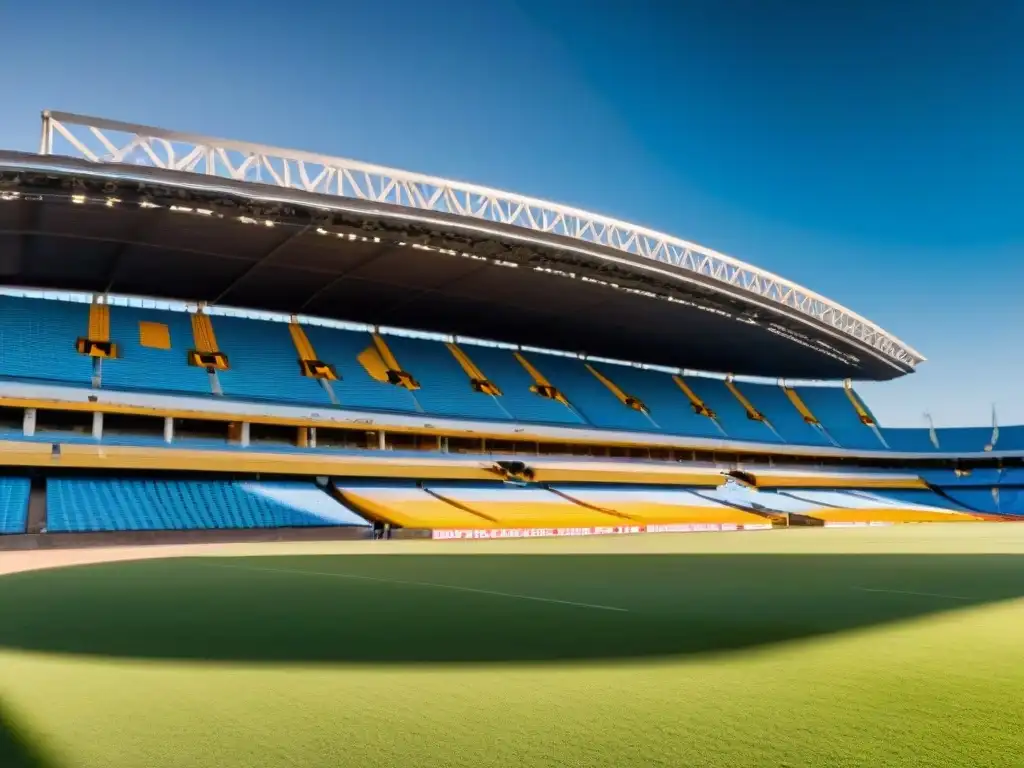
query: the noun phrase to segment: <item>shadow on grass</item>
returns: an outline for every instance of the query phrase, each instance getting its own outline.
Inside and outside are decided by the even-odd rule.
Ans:
[[[447,663],[605,660],[715,653],[849,631],[1023,596],[1024,557],[1013,555],[909,555],[676,555],[297,556],[246,558],[192,558],[97,565],[13,575],[0,579],[0,646],[46,652],[131,658],[253,662],[345,663]]]
[[[2,701],[0,701],[0,765],[4,768],[53,768],[53,764],[42,756],[18,728],[9,715]]]

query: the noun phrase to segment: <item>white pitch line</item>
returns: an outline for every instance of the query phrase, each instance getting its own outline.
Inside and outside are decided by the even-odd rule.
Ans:
[[[626,608],[518,594],[468,587],[435,583],[384,578],[352,574],[312,571],[297,569],[269,568],[218,563],[206,563],[217,567],[253,571],[318,576],[370,581],[400,585],[444,589],[531,601],[571,606],[581,608],[621,612],[630,612]]]
[[[898,594],[914,596],[966,601],[972,600],[974,598],[944,594],[924,592],[889,589],[853,587],[857,590],[865,592]]]

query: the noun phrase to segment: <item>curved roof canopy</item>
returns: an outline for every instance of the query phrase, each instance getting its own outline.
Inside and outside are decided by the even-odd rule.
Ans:
[[[912,370],[923,356],[854,312],[786,280],[701,246],[595,214],[495,190],[344,160],[56,112],[44,113],[41,155],[0,153],[0,263],[7,283],[165,296],[311,314],[587,352],[592,355],[739,374],[801,378],[891,378]]]

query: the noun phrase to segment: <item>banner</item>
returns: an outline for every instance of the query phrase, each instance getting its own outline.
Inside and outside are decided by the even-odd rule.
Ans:
[[[574,528],[491,529],[451,529],[431,531],[431,538],[438,540],[467,539],[497,539],[543,537],[609,535],[656,533],[720,532],[744,530],[770,530],[772,525],[767,523],[747,525],[727,524],[661,524],[657,525]]]

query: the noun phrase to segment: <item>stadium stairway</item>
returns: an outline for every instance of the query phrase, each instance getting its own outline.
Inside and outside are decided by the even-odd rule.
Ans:
[[[368,526],[367,521],[355,515],[312,483],[290,483],[112,479],[111,478],[51,478],[47,485],[47,532],[81,532],[274,528],[325,526]]]

